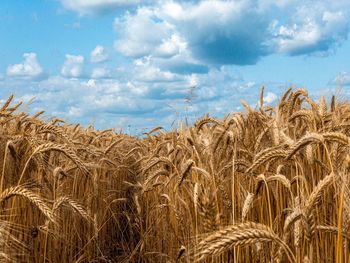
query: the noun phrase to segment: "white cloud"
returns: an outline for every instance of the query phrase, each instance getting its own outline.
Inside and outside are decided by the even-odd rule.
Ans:
[[[302,6],[298,8],[296,13],[291,18],[291,22],[284,25],[279,26],[275,23],[275,28],[277,31],[274,41],[277,45],[277,52],[286,53],[293,55],[306,54],[314,52],[328,52],[336,45],[340,44],[347,39],[349,23],[347,16],[344,11],[330,11],[326,9],[329,7],[310,7]]]
[[[137,67],[136,70],[135,79],[139,81],[146,82],[152,82],[150,83],[159,82],[173,82],[180,79],[179,78],[176,74],[175,74],[169,71],[163,71],[160,69],[155,67],[149,66],[140,66],[142,67]]]
[[[115,18],[114,29],[121,35],[121,38],[116,41],[114,45],[116,50],[130,57],[140,57],[148,55],[159,57],[171,57],[177,54],[181,51],[186,48],[186,43],[182,40],[180,36],[175,33],[173,27],[168,23],[157,18],[155,11],[149,8],[139,8],[136,14],[132,15],[128,13],[122,18]]]
[[[95,63],[106,62],[104,61],[108,60],[108,54],[106,48],[100,45],[97,45],[91,53],[91,62]]]
[[[154,55],[158,57],[167,58],[171,57],[178,54],[183,51],[187,49],[187,44],[180,36],[175,33],[172,35],[167,39],[162,39],[162,43],[154,50]]]
[[[110,70],[107,69],[102,67],[97,67],[99,68],[94,68],[91,74],[91,78],[96,79],[101,78],[105,78],[110,77]]]
[[[349,29],[349,18],[347,10],[350,6],[350,2],[341,0],[334,4],[328,0],[314,2],[310,0],[303,1],[289,0],[274,1],[270,0],[256,1],[252,0],[232,1],[217,0],[213,1],[206,1],[160,1],[151,6],[145,6],[137,8],[136,12],[128,13],[123,17],[115,19],[115,29],[119,37],[115,42],[115,49],[124,55],[136,59],[150,56],[156,66],[165,65],[169,70],[174,63],[179,67],[182,62],[183,67],[196,65],[193,69],[200,70],[198,66],[234,64],[239,65],[255,64],[260,58],[276,53],[281,53],[291,55],[320,54],[326,54],[342,44],[347,37]]]
[[[69,77],[77,78],[81,76],[83,72],[84,61],[84,57],[79,55],[79,56],[67,54],[65,57],[65,61],[61,69],[61,72],[62,76]]]
[[[117,50],[127,56],[134,57],[150,56],[170,57],[186,53],[191,53],[192,57],[205,63],[220,64],[245,64],[253,63],[266,52],[262,43],[265,31],[264,27],[267,23],[264,17],[251,10],[249,1],[206,1],[183,3],[167,2],[156,7],[140,7],[134,15],[128,14],[122,19],[117,19],[115,28],[121,30],[121,38],[117,40],[115,46]]]
[[[264,98],[263,96],[263,101],[266,103],[270,104],[277,100],[277,98],[278,98],[276,94],[272,92],[267,92],[267,94]]]
[[[22,63],[10,65],[7,68],[7,75],[11,77],[16,77],[31,78],[31,79],[40,77],[43,73],[43,69],[39,63],[37,59],[37,57],[36,53],[24,53],[23,56],[24,61]]]

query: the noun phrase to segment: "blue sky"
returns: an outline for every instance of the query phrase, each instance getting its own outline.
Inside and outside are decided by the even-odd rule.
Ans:
[[[340,88],[346,96],[350,87],[350,43],[349,38],[350,0],[307,0],[303,1],[289,0],[238,0],[234,1],[134,0],[1,0],[0,5],[0,96],[2,100],[14,93],[17,99],[32,104],[27,108],[32,112],[45,109],[47,118],[54,116],[85,125],[92,124],[97,128],[120,128],[135,133],[160,125],[169,128],[185,118],[192,120],[210,111],[211,115],[220,117],[229,112],[242,110],[239,100],[243,99],[253,106],[257,103],[261,85],[266,86],[265,102],[272,105],[287,87],[307,87],[313,96],[329,96]],[[191,102],[185,99],[191,97]]]

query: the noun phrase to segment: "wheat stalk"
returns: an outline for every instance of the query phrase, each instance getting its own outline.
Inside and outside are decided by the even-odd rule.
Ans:
[[[212,234],[200,242],[197,247],[194,254],[194,258],[198,261],[204,260],[206,257],[217,255],[234,247],[235,246],[243,246],[253,244],[257,242],[274,242],[283,248],[287,254],[290,262],[296,262],[295,258],[293,254],[285,243],[268,227],[264,225],[256,223],[250,222],[227,227]]]

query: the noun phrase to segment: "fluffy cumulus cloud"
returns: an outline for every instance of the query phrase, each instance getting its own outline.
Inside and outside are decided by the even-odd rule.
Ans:
[[[145,56],[175,58],[181,57],[181,61],[191,60],[204,63],[215,64],[249,64],[254,63],[268,51],[262,40],[267,30],[256,30],[255,28],[262,29],[261,24],[268,25],[266,19],[256,15],[256,11],[246,12],[249,8],[249,4],[242,2],[214,1],[206,1],[195,4],[168,2],[158,7],[140,7],[134,15],[128,14],[122,19],[116,19],[115,26],[117,32],[121,32],[121,38],[116,41],[115,46],[118,51],[129,57],[140,57]]]
[[[250,1],[200,1],[202,2],[189,4],[170,2],[163,5],[159,14],[163,19],[174,26],[187,42],[190,50],[194,57],[205,63],[214,64],[254,64],[262,56],[268,54],[268,47],[264,44],[264,39],[268,34],[267,30],[268,20],[264,15],[259,14],[260,11],[255,9]]]
[[[340,1],[332,5],[330,1],[296,1],[292,0],[276,1],[263,0],[258,2],[252,0],[230,1],[201,1],[160,1],[153,5],[140,7],[133,13],[127,12],[123,18],[118,17],[115,22],[115,28],[118,35],[115,45],[116,50],[126,56],[134,59],[149,56],[159,64],[163,63],[162,58],[167,58],[166,64],[170,68],[173,63],[194,65],[215,66],[227,64],[240,65],[254,64],[263,57],[271,54],[278,53],[293,55],[318,54],[326,54],[342,44],[347,37],[349,29],[348,9],[350,5],[349,1]]]
[[[276,20],[272,26],[275,33],[273,42],[276,44],[277,52],[285,53],[293,55],[309,54],[315,52],[329,52],[337,45],[342,43],[347,38],[349,27],[348,15],[346,12],[339,10],[328,10],[328,7],[322,6],[304,6],[297,9],[297,12],[291,17],[291,21],[285,25],[281,24]]]
[[[121,36],[121,38],[115,42],[115,46],[116,50],[130,57],[134,57],[135,58],[145,56],[149,56],[169,58],[178,54],[186,48],[186,44],[174,30],[173,26],[166,22],[156,17],[154,11],[148,8],[139,8],[136,14],[132,15],[128,13],[122,18],[116,18],[114,25],[115,29]]]
[[[97,45],[92,51],[90,55],[91,57],[91,62],[94,63],[99,63],[104,62],[108,60],[108,53],[105,47],[101,46],[102,45]]]
[[[266,103],[270,104],[276,101],[277,99],[277,95],[275,93],[271,92],[267,92],[267,94],[264,98],[263,96],[263,101]]]
[[[27,53],[23,54],[23,62],[18,64],[9,65],[7,68],[7,76],[12,77],[19,77],[23,78],[32,79],[38,78],[43,75],[43,69],[39,63],[37,59],[37,57],[36,53]]]
[[[67,77],[77,78],[82,76],[83,71],[84,61],[84,57],[79,55],[78,56],[74,55],[67,54],[65,57],[65,61],[61,69],[61,72],[62,76]]]

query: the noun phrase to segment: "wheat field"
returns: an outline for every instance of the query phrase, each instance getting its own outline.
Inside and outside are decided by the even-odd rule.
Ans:
[[[140,138],[115,133],[113,129],[101,131],[68,124],[59,119],[41,120],[42,111],[32,117],[18,110],[20,104],[14,104],[12,95],[0,109],[1,136],[0,157],[0,262],[250,262],[350,262],[350,103],[321,97],[318,102],[311,99],[305,89],[287,89],[276,107],[264,106],[262,88],[259,105],[254,109],[242,100],[245,112],[229,114],[223,119],[215,119],[205,116],[192,126],[168,132],[158,126]]]

